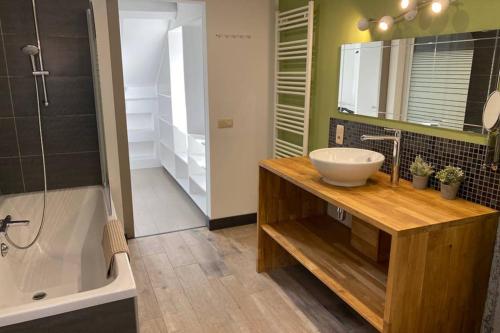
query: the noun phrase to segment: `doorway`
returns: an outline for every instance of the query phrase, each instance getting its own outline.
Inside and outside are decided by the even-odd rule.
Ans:
[[[135,235],[139,237],[205,226],[209,209],[209,198],[207,188],[207,151],[206,147],[207,119],[206,95],[205,8],[204,3],[181,3],[147,0],[119,0],[120,25],[129,153],[130,159]]]

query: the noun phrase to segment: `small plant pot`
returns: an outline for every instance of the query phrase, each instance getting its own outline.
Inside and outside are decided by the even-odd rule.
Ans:
[[[441,183],[441,194],[442,198],[449,200],[452,200],[456,198],[460,185],[460,183],[457,183],[448,185],[444,184]]]
[[[427,188],[429,177],[430,176],[423,176],[413,175],[413,182],[412,184],[414,189],[423,189]]]

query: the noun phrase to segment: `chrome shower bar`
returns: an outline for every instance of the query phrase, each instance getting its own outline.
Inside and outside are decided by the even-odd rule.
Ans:
[[[40,71],[33,70],[33,76],[38,77],[36,76],[41,76],[43,95],[43,103],[46,108],[49,104],[45,77],[49,75],[49,72],[44,70],[42,51],[39,32],[38,21],[36,6],[36,0],[32,0],[32,5],[34,21],[36,36],[37,40],[38,54],[38,58],[40,67]]]

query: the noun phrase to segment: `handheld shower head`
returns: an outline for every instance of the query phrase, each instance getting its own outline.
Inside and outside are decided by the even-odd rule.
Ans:
[[[37,46],[31,45],[27,45],[21,48],[22,52],[26,55],[31,56],[37,55],[39,53],[39,49]]]
[[[42,60],[41,52],[39,46],[28,44],[21,48],[21,50],[25,55],[29,56],[32,68],[32,73],[36,81],[38,76],[40,76],[42,81],[44,96],[44,100],[43,102],[45,106],[48,106],[47,94],[46,89],[45,76],[49,76],[49,72],[44,70]],[[38,56],[38,65],[40,66],[40,70],[37,70],[37,61],[35,60],[35,56]]]
[[[31,45],[27,45],[21,48],[21,50],[24,54],[29,56],[30,58],[33,73],[37,71],[36,67],[35,56],[35,55],[39,54],[39,49],[37,46]]]

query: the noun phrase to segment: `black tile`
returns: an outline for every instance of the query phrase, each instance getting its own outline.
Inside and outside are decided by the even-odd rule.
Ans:
[[[41,149],[39,132],[38,117],[21,117],[16,119],[17,130],[20,150],[22,156],[41,155]]]
[[[472,125],[478,125],[482,126],[482,116],[485,102],[467,102],[466,107],[466,111],[464,121],[467,124]]]
[[[46,36],[81,36],[88,37],[86,15],[86,9],[89,8],[89,0],[37,0],[37,7],[39,18],[39,27],[41,35]]]
[[[2,22],[2,29],[4,33],[29,33],[34,34],[35,32],[33,12],[32,1],[30,0],[0,0],[0,19]]]
[[[44,117],[43,121],[45,150],[47,154],[66,153],[98,151],[97,126],[95,114],[88,116],[82,116]]]
[[[495,53],[493,69],[492,74],[498,76],[500,73],[500,38],[497,42],[497,45]]]
[[[8,79],[5,76],[4,78],[0,77],[0,118],[3,117],[11,117],[13,116],[12,107],[10,96],[10,92]]]
[[[15,123],[14,118],[0,118],[0,157],[18,157],[19,155],[16,137]]]
[[[48,156],[47,159],[47,177],[49,189],[55,189],[72,187],[97,185],[101,184],[101,180],[100,157],[98,152],[88,153],[67,154]]]
[[[499,76],[497,75],[492,75],[491,77],[491,81],[489,90],[489,94],[490,94],[494,91],[499,89],[500,88],[499,81]]]
[[[493,68],[493,63],[495,51],[495,48],[475,48],[474,51],[471,72],[472,75],[479,75],[490,76],[492,72]]]
[[[125,333],[137,333],[136,306],[135,298],[129,298],[124,300],[116,301],[82,309],[60,314],[2,327],[0,329],[0,333],[72,333],[81,332],[104,333],[116,332]]]
[[[3,36],[4,35],[0,34],[0,77],[2,76],[6,76],[7,72],[6,67],[6,61],[4,51],[4,41]],[[0,24],[2,23],[0,19]]]
[[[0,194],[22,193],[24,190],[22,179],[21,166],[19,158],[0,158]]]
[[[490,76],[482,75],[471,75],[469,82],[469,86],[467,100],[469,102],[486,102],[489,94],[490,80]]]
[[[93,85],[91,77],[49,77],[47,80],[47,86],[50,105],[44,109],[44,115],[70,115],[95,114],[94,97]]]
[[[16,117],[25,116],[37,116],[37,104],[35,84],[33,77],[15,77],[10,79],[12,93],[12,97],[14,109],[14,113]]]
[[[43,164],[41,155],[36,157],[24,157],[20,160],[22,160],[22,166],[24,179],[26,190],[26,192],[42,191],[44,189],[43,174]]]
[[[18,34],[12,35],[4,35],[5,48],[6,52],[7,66],[9,76],[19,76],[32,77],[32,68],[29,56],[25,55],[21,50],[21,49],[28,44],[36,45],[36,38],[34,35]]]
[[[483,168],[485,157],[492,151],[487,146],[403,131],[402,136],[400,177],[410,181],[412,177],[409,171],[409,167],[416,155],[421,155],[439,171],[447,165],[459,166],[463,169],[466,176],[459,192],[459,197],[500,210],[500,172],[495,172],[488,168]],[[335,119],[330,120],[329,147],[337,146],[335,142],[335,131],[337,123],[345,126],[344,146],[372,149],[381,153],[388,157],[381,168],[383,172],[390,173],[390,167],[392,151],[392,144],[385,142],[360,142],[359,137],[364,134],[381,135],[385,132],[382,127]],[[432,176],[429,183],[430,188],[439,189],[439,182]]]
[[[44,46],[44,54],[43,52],[45,69],[49,71],[52,76],[92,76],[89,43],[88,38],[73,38],[51,37],[41,39]]]

